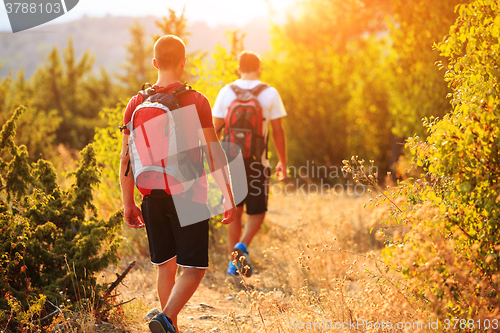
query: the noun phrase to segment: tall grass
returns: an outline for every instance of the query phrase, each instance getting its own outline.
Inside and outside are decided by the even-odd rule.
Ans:
[[[256,319],[252,324],[240,324],[229,316],[227,330],[231,332],[293,332],[302,327],[308,331],[341,328],[343,322],[345,331],[354,331],[353,326],[360,331],[377,330],[383,324],[385,328],[401,323],[412,326],[408,331],[418,331],[419,321],[424,331],[427,324],[423,314],[414,306],[410,296],[406,291],[403,281],[391,278],[387,273],[387,266],[379,255],[383,245],[375,231],[370,233],[374,211],[363,210],[363,204],[369,198],[351,198],[332,195],[273,196],[271,209],[262,232],[251,246],[251,258],[262,274],[242,281],[243,288],[238,294],[238,299]]]
[[[249,278],[229,279],[225,273],[230,256],[227,241],[226,229],[213,226],[210,247],[210,265],[201,288],[215,285],[221,293],[214,293],[213,297],[221,299],[232,293],[235,307],[226,309],[227,316],[214,319],[212,324],[219,328],[219,332],[296,332],[302,323],[313,325],[308,332],[320,331],[350,322],[356,324],[356,330],[351,328],[343,331],[368,331],[401,332],[427,331],[427,314],[422,312],[405,287],[405,282],[389,274],[381,252],[384,246],[381,235],[377,230],[381,216],[385,214],[387,207],[372,209],[363,208],[369,197],[352,198],[332,195],[276,195],[271,198],[269,210],[261,230],[249,248],[251,262],[258,273]],[[156,268],[149,263],[146,238],[131,234],[121,266],[107,270],[104,274],[109,281],[116,272],[121,271],[130,260],[139,260],[136,268],[130,272],[119,292],[121,301],[137,297],[133,302],[123,305],[116,318],[132,333],[146,330],[144,316],[148,310],[159,305],[156,293]],[[183,332],[194,323],[181,315],[179,322]],[[396,329],[396,323],[406,324],[407,329]],[[397,231],[391,229],[385,232],[386,236],[392,233],[397,235]],[[249,314],[251,318],[241,319],[241,313]],[[125,234],[142,232],[128,229]],[[383,323],[385,330],[375,329]],[[387,323],[391,323],[394,329],[387,329]]]

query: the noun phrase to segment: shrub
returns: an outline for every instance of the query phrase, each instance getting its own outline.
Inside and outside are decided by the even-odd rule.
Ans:
[[[18,300],[24,307],[28,307],[28,299],[34,297],[39,298],[41,294],[55,304],[61,304],[62,297],[72,302],[98,295],[101,287],[96,284],[95,273],[118,261],[117,253],[121,239],[116,233],[121,228],[122,218],[120,213],[116,213],[107,220],[99,219],[92,201],[94,188],[99,182],[99,173],[93,148],[89,145],[82,150],[80,166],[74,174],[75,181],[69,190],[63,192],[58,185],[55,171],[51,163],[44,160],[29,164],[25,145],[19,147],[14,143],[15,129],[15,122],[26,108],[19,107],[0,133],[0,152],[7,149],[10,161],[0,160],[0,277],[0,309],[5,310],[9,309],[8,299],[13,304],[12,297]]]
[[[384,250],[393,270],[407,278],[409,291],[430,316],[440,319],[441,325],[454,318],[466,320],[468,331],[482,331],[485,318],[492,320],[498,317],[500,302],[499,288],[500,248],[500,198],[498,189],[500,177],[500,110],[498,85],[500,56],[499,50],[500,22],[499,7],[496,1],[486,0],[476,0],[468,4],[456,6],[459,16],[446,39],[435,47],[450,59],[445,78],[454,92],[450,94],[453,110],[442,119],[425,119],[424,124],[430,134],[423,143],[418,137],[410,138],[407,143],[414,157],[414,162],[426,172],[419,180],[400,184],[388,197],[378,201],[391,200],[394,205],[389,221],[410,228],[402,239],[387,239],[388,247]],[[346,162],[350,168],[353,164]]]

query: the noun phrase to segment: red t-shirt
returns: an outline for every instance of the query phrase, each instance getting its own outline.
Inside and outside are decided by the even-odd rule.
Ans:
[[[208,100],[202,93],[195,91],[182,94],[178,96],[180,106],[183,107],[194,104],[196,108],[200,122],[202,128],[212,128],[214,127],[212,119],[211,108]],[[207,203],[207,182],[205,172],[202,177],[196,180],[192,187],[193,191],[194,191],[192,201],[200,203]],[[133,112],[139,104],[140,105],[144,100],[143,96],[139,94],[132,97],[127,106],[124,115],[124,124],[126,125],[130,122]],[[174,89],[180,86],[181,82],[176,82],[165,87],[168,93],[172,93]],[[151,190],[139,188],[140,192],[144,195],[149,194]],[[130,135],[130,131],[126,129],[122,132],[127,135]],[[155,84],[154,88],[159,88]]]

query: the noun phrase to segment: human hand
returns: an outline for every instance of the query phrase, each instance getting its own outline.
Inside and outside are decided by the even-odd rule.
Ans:
[[[233,222],[236,215],[236,208],[233,202],[225,199],[223,200],[224,214],[224,218],[221,223],[224,224],[229,224]]]
[[[134,205],[124,207],[124,216],[127,226],[131,227],[132,228],[138,228],[136,229],[142,228],[145,226],[141,210],[136,204],[132,204]]]
[[[284,181],[287,177],[287,166],[280,161],[280,162],[277,163],[276,168],[276,177],[278,180],[279,181]]]

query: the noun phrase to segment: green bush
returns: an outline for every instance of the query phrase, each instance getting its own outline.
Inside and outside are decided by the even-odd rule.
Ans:
[[[431,317],[440,319],[441,325],[454,318],[467,319],[468,331],[479,331],[479,320],[498,318],[500,299],[498,291],[500,279],[500,199],[499,192],[500,170],[500,89],[498,85],[500,57],[500,8],[495,0],[476,0],[468,4],[456,6],[459,16],[446,38],[435,47],[450,60],[445,77],[454,93],[450,94],[453,110],[441,119],[425,119],[424,124],[429,134],[424,142],[417,137],[411,138],[406,142],[414,157],[414,162],[426,172],[419,180],[400,184],[392,194],[393,207],[389,222],[408,229],[402,238],[386,238],[389,246],[384,251],[395,272],[406,277],[405,288],[413,297],[414,301]]]
[[[0,309],[5,310],[9,309],[8,299],[12,296],[27,307],[29,298],[44,295],[55,304],[62,304],[62,300],[73,302],[86,298],[99,296],[100,287],[96,283],[95,273],[118,261],[117,253],[121,239],[117,234],[122,224],[121,213],[115,213],[107,221],[99,219],[92,203],[94,187],[98,185],[100,174],[96,165],[95,152],[90,144],[81,151],[81,160],[78,170],[73,174],[75,181],[68,191],[61,190],[57,183],[56,173],[51,163],[43,160],[30,164],[26,146],[17,147],[14,141],[16,121],[26,109],[20,106],[0,132],[0,152],[7,151],[10,157],[8,161],[0,159],[0,277]]]

